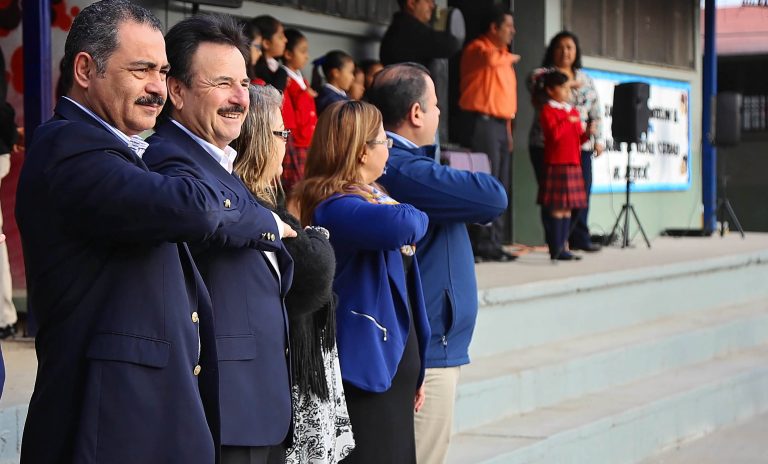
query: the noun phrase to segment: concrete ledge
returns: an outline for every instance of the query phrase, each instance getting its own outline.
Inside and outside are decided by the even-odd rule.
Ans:
[[[722,306],[729,306],[768,297],[768,249],[745,254],[677,263],[673,264],[524,284],[518,286],[488,289],[480,291],[481,307],[470,352],[473,359],[505,352],[624,328],[687,312],[704,311]]]
[[[570,399],[657,374],[664,371],[703,362],[739,350],[753,347],[768,341],[768,300],[761,300],[742,306],[719,308],[703,313],[688,313],[637,327],[539,347],[507,352],[499,355],[482,358],[462,369],[462,376],[458,391],[453,432],[461,432],[512,414],[525,413]]]
[[[768,346],[764,346],[634,383],[562,403],[553,407],[541,409],[527,415],[511,417],[454,437],[448,460],[450,464],[478,463],[531,464],[555,463],[560,464],[578,463],[603,464],[635,463],[675,443],[702,436],[716,429],[768,411],[768,366],[765,362]]]

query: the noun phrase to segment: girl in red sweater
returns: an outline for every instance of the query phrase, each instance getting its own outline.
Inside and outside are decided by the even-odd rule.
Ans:
[[[286,29],[285,34],[287,41],[283,57],[283,68],[288,75],[284,95],[285,99],[290,100],[290,105],[285,105],[283,109],[284,114],[287,110],[286,107],[290,107],[293,115],[287,119],[293,120],[292,133],[293,142],[290,146],[283,161],[283,173],[281,177],[283,187],[287,195],[297,182],[303,179],[307,153],[318,119],[314,100],[317,94],[309,85],[302,75],[300,70],[309,62],[309,45],[305,36],[299,31],[295,29]]]
[[[580,147],[589,137],[581,123],[578,111],[568,103],[571,91],[568,85],[568,78],[565,74],[552,70],[540,77],[541,81],[538,86],[541,104],[540,120],[544,138],[544,173],[538,194],[538,202],[548,214],[542,214],[546,239],[552,260],[579,260],[579,256],[574,255],[564,248],[569,236],[571,210],[586,207],[586,195],[581,170]],[[590,131],[594,131],[595,127],[589,127]]]

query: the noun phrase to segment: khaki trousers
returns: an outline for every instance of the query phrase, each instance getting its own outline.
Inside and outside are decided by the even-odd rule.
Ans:
[[[2,328],[17,323],[17,314],[16,309],[12,300],[12,290],[11,275],[7,247],[5,242],[0,243],[0,328]],[[10,169],[10,156],[6,155],[0,155],[0,179],[6,176]],[[2,212],[0,209],[0,233],[2,230],[3,221]]]
[[[421,409],[414,417],[417,458],[417,464],[443,464],[445,461],[451,436],[456,392],[460,371],[460,366],[445,368],[432,368],[426,369],[425,384],[425,402]]]

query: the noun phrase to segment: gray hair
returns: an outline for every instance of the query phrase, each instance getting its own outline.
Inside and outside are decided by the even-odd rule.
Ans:
[[[70,91],[74,81],[74,60],[76,55],[81,52],[87,53],[93,58],[97,71],[101,76],[105,75],[108,60],[118,47],[118,34],[120,22],[129,21],[147,25],[161,32],[162,25],[155,15],[148,10],[127,0],[102,0],[83,9],[74,20],[66,40],[64,56],[62,62],[61,88],[67,93]]]

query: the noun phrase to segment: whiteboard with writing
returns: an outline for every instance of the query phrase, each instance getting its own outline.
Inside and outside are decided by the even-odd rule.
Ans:
[[[625,82],[644,82],[650,85],[649,107],[651,112],[647,137],[638,144],[633,144],[630,156],[629,174],[633,181],[632,191],[654,191],[687,190],[691,188],[690,148],[691,134],[689,104],[690,83],[635,75],[616,73],[590,69],[583,69],[593,80],[601,102],[602,132],[606,148],[602,156],[593,159],[593,193],[615,192],[625,189],[628,165],[627,145],[614,142],[611,131],[614,85]]]

